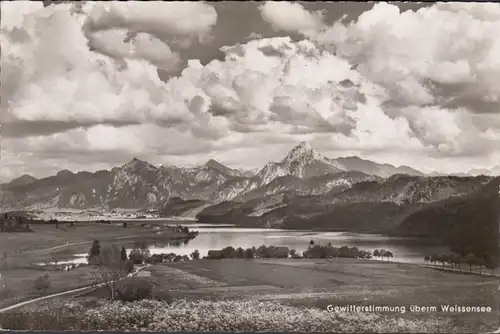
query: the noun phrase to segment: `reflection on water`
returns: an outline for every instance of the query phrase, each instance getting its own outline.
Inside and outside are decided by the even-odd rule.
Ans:
[[[206,256],[209,250],[217,250],[229,246],[246,248],[257,247],[261,245],[272,246],[285,246],[296,249],[300,253],[306,250],[311,239],[317,244],[327,245],[330,241],[334,247],[347,246],[353,246],[370,251],[383,248],[393,252],[395,261],[422,263],[425,255],[443,251],[445,247],[430,245],[417,238],[398,238],[372,234],[361,234],[349,232],[328,232],[294,231],[278,229],[243,229],[227,227],[201,227],[193,229],[199,232],[198,236],[187,243],[183,244],[157,245],[150,247],[151,254],[155,254],[172,252],[181,255],[190,255],[195,249],[199,250],[201,256]]]
[[[295,231],[279,229],[264,229],[236,228],[226,225],[222,227],[209,227],[215,225],[186,224],[190,229],[200,232],[196,238],[189,240],[177,240],[159,244],[149,245],[151,254],[172,253],[179,255],[188,255],[197,249],[202,257],[207,255],[209,250],[218,250],[228,246],[247,248],[256,247],[263,245],[286,246],[297,250],[300,254],[306,250],[311,239],[317,244],[325,245],[330,242],[334,247],[349,246],[354,246],[364,250],[371,251],[382,248],[393,252],[395,261],[418,263],[423,263],[423,256],[443,251],[446,247],[430,245],[422,240],[414,238],[398,238],[372,234],[361,234],[349,232],[327,232]],[[77,254],[73,260],[59,262],[60,264],[67,263],[86,263],[86,254]]]

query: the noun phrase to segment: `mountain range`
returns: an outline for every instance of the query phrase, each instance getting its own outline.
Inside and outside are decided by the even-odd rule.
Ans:
[[[408,166],[397,167],[352,157],[330,159],[316,152],[305,141],[295,146],[280,162],[270,162],[257,172],[232,169],[212,159],[200,166],[192,167],[163,166],[157,167],[135,158],[123,166],[93,173],[84,171],[76,173],[66,170],[60,171],[56,175],[40,179],[25,175],[0,186],[0,207],[2,211],[37,210],[52,208],[94,209],[107,210],[125,208],[158,210],[161,216],[180,217],[196,217],[200,223],[219,223],[250,227],[298,229],[322,229],[435,238],[463,252],[473,251],[478,255],[494,254],[498,245],[498,230],[500,222],[500,178],[487,175],[471,176],[428,176]]]
[[[274,196],[313,197],[315,201],[338,203],[353,201],[365,198],[369,201],[391,201],[395,203],[415,200],[428,201],[467,192],[488,178],[481,177],[474,179],[451,179],[447,176],[429,177],[410,167],[376,163],[353,156],[330,159],[316,152],[305,141],[295,146],[280,162],[270,162],[257,172],[232,169],[212,159],[201,166],[191,167],[163,166],[157,167],[135,158],[125,165],[108,170],[102,170],[94,173],[83,171],[76,173],[66,170],[60,171],[56,175],[40,179],[25,175],[0,186],[0,209],[5,210],[22,210],[56,208],[90,209],[145,208],[163,209],[169,200],[174,198],[200,204],[200,208],[228,201],[242,203],[251,201],[260,203],[259,208],[264,209],[264,203]],[[380,199],[381,194],[387,194],[385,198]],[[426,192],[419,188],[432,189]],[[168,211],[163,210],[165,215],[169,215]]]

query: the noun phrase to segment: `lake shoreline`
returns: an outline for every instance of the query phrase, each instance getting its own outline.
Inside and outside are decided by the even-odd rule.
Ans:
[[[307,250],[312,239],[316,245],[324,246],[330,243],[336,247],[349,246],[367,250],[372,252],[376,249],[386,249],[395,253],[394,261],[399,261],[407,263],[424,263],[424,255],[439,253],[434,248],[439,245],[434,241],[411,237],[393,237],[377,233],[360,233],[352,231],[325,229],[317,230],[292,229],[256,228],[226,224],[198,224],[194,222],[185,225],[180,222],[162,221],[151,221],[151,228],[155,225],[174,227],[181,225],[192,231],[199,231],[196,237],[189,240],[171,241],[161,239],[151,235],[147,243],[151,254],[174,254],[182,256],[188,256],[196,250],[200,252],[201,257],[208,256],[209,251],[222,249],[226,247],[241,248],[245,249],[262,246],[270,246],[287,247],[296,251],[300,254]],[[85,263],[86,247],[80,247],[78,252],[75,248],[72,253],[59,257],[59,265],[81,264]],[[118,246],[125,246],[128,252],[133,249],[133,241],[127,242],[123,242]],[[131,226],[139,226],[139,222],[129,224]],[[43,267],[44,263],[39,262],[35,264]]]
[[[410,234],[390,232],[370,229],[356,229],[334,228],[316,228],[312,227],[308,229],[302,228],[273,227],[257,226],[247,224],[239,225],[233,224],[203,223],[197,220],[193,221],[189,221],[189,225],[186,220],[181,223],[188,226],[192,224],[206,225],[209,228],[214,228],[231,226],[231,228],[240,229],[248,229],[252,228],[257,229],[282,230],[288,231],[309,232],[341,232],[346,233],[367,234],[371,235],[405,239],[417,239],[429,242],[429,244],[438,244],[442,242],[442,239],[416,234]]]

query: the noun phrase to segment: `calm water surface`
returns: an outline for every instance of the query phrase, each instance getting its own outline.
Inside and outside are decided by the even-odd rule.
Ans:
[[[299,254],[307,249],[311,240],[316,244],[326,245],[330,241],[334,247],[347,246],[354,246],[364,250],[371,251],[382,248],[394,252],[394,260],[405,262],[422,263],[424,256],[445,250],[445,247],[431,245],[415,238],[399,238],[380,235],[345,232],[327,232],[297,231],[274,229],[247,229],[228,227],[200,227],[192,229],[199,231],[199,236],[185,244],[177,245],[157,245],[150,248],[151,253],[174,253],[182,255],[192,253],[195,249],[199,250],[201,256],[206,256],[209,250],[217,250],[229,246],[246,248],[257,247],[261,245],[272,246],[285,246],[296,249]]]
[[[306,250],[311,239],[317,244],[325,245],[330,241],[334,247],[347,246],[354,246],[364,250],[372,251],[381,248],[392,251],[394,255],[394,260],[398,261],[416,263],[423,263],[423,256],[445,250],[445,248],[429,244],[415,238],[399,238],[380,235],[345,232],[328,232],[296,231],[276,229],[236,228],[230,226],[191,224],[184,222],[181,224],[199,232],[196,238],[186,243],[174,244],[158,244],[150,246],[150,254],[173,253],[181,255],[190,255],[195,249],[200,252],[201,257],[206,256],[209,250],[219,250],[228,246],[247,248],[256,247],[263,245],[286,246],[297,250],[300,254]],[[86,262],[84,254],[78,254],[74,260],[64,262],[79,263]],[[170,222],[166,224],[176,224]]]

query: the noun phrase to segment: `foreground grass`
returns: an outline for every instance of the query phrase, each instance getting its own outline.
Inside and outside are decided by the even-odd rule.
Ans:
[[[353,313],[335,313],[320,309],[289,306],[276,302],[242,301],[194,301],[179,300],[169,303],[162,301],[146,300],[130,303],[114,302],[102,301],[55,302],[39,305],[35,308],[16,311],[0,314],[0,327],[15,330],[119,330],[180,331],[294,331],[309,332],[313,331],[330,332],[384,332],[418,332],[441,333],[458,332],[450,320],[435,317],[418,320],[368,313],[359,314]]]

